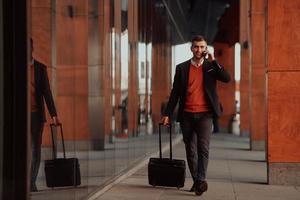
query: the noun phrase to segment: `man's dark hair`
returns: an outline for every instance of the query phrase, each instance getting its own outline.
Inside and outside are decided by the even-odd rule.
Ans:
[[[203,41],[207,42],[206,38],[204,36],[200,35],[197,35],[193,37],[191,41],[193,43],[195,41],[200,42],[198,41]]]

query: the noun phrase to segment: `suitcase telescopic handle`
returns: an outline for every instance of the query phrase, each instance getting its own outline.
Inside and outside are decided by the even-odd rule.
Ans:
[[[62,124],[55,124],[51,123],[50,126],[51,131],[52,143],[53,159],[56,159],[57,157],[57,147],[55,142],[56,142],[55,138],[54,137],[54,129],[57,129],[58,126],[60,129],[62,143],[63,151],[63,157],[66,158],[65,149],[64,139],[63,132]]]
[[[162,159],[162,146],[161,142],[162,144],[161,137],[161,127],[163,126],[167,126],[169,129],[169,134],[170,132],[169,136],[170,152],[170,160],[172,160],[172,126],[171,124],[163,125],[163,123],[159,123],[159,147],[160,159]]]

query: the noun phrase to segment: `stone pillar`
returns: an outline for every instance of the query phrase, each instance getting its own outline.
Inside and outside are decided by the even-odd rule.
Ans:
[[[128,132],[133,135],[137,134],[138,116],[138,105],[139,101],[138,94],[138,1],[136,0],[128,0],[128,22],[129,44],[129,50],[128,83]]]
[[[300,33],[300,14],[299,10],[300,4],[299,0],[292,1],[279,0],[275,1],[268,1],[267,7],[268,9],[268,19],[266,27],[268,27],[267,38],[267,84],[267,116],[268,134],[267,138],[268,166],[268,184],[300,185],[300,153],[299,149],[300,143],[300,125],[299,121],[300,117],[300,97],[299,93],[300,89],[300,47],[299,43]]]
[[[115,133],[118,134],[123,134],[122,125],[122,110],[121,105],[122,107],[121,86],[121,72],[122,74],[121,65],[121,48],[126,48],[121,46],[121,25],[122,21],[121,12],[121,0],[115,0],[114,5],[114,23],[115,41],[111,41],[113,42],[115,46],[114,50],[115,50],[114,64],[115,70],[114,84],[115,88],[114,87],[115,103],[114,111],[115,119]]]
[[[152,115],[154,132],[158,128],[158,124],[161,118],[161,106],[162,102],[166,101],[166,97],[169,96],[172,84],[171,82],[172,78],[171,67],[171,59],[170,50],[171,46],[168,35],[167,31],[170,30],[166,27],[167,25],[167,16],[165,8],[161,9],[155,8],[153,15],[153,20],[155,23],[153,26],[153,33],[152,38],[153,36],[152,67],[152,80],[151,84],[152,92]]]
[[[93,149],[98,150],[103,150],[109,134],[111,130],[112,108],[111,101],[111,47],[110,18],[110,0],[99,0],[93,3],[97,5],[90,5],[95,12],[96,13],[100,13],[97,18],[90,19],[89,47],[89,78],[88,76],[89,84],[89,96],[88,100],[89,112],[89,121],[90,135]]]
[[[57,106],[58,114],[64,126],[64,136],[66,141],[70,141],[72,147],[78,149],[74,144],[74,140],[85,140],[89,138],[88,113],[88,31],[88,3],[85,1],[75,1],[71,3],[67,1],[56,1],[55,8],[55,39],[54,43],[55,49],[54,53],[56,62],[54,67],[56,70],[57,98]]]
[[[232,80],[228,83],[223,83],[219,81],[217,82],[218,90],[219,100],[222,105],[223,109],[223,113],[219,119],[219,125],[222,131],[223,128],[226,133],[228,131],[228,127],[231,116],[236,113],[235,106],[235,90],[234,69],[234,46],[231,46],[231,48],[228,44],[222,43],[214,43],[214,46],[216,58],[220,64],[224,66],[226,70],[230,73],[231,79]]]
[[[253,150],[265,150],[266,128],[266,104],[265,99],[266,81],[265,74],[266,64],[265,31],[265,20],[266,16],[265,11],[265,1],[257,0],[252,0],[251,3],[251,42],[251,62],[250,85],[250,142],[250,148]]]
[[[240,71],[241,75],[241,79],[239,84],[240,96],[240,127],[241,135],[249,135],[250,127],[249,123],[250,119],[249,88],[249,72],[250,68],[249,57],[249,33],[249,25],[250,25],[249,21],[250,0],[242,0],[244,1],[240,1],[240,33],[241,55],[241,67]]]

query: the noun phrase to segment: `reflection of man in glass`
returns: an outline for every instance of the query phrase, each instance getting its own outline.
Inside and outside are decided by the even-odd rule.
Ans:
[[[50,87],[47,73],[47,69],[45,65],[35,60],[32,55],[33,49],[33,42],[31,38],[30,42],[31,54],[31,60],[30,71],[31,75],[30,84],[31,106],[30,108],[31,112],[31,136],[32,150],[31,173],[31,191],[33,192],[37,191],[36,182],[40,164],[41,154],[42,135],[44,123],[46,121],[45,112],[44,100],[45,100],[48,110],[52,118],[54,124],[60,123],[58,117],[57,119],[57,114]]]

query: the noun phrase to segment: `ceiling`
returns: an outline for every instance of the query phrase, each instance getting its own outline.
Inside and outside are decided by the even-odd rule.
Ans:
[[[184,43],[190,40],[193,36],[198,34],[202,35],[207,38],[208,44],[212,44],[214,42],[219,42],[226,43],[229,45],[233,45],[234,43],[239,41],[239,0],[160,0],[156,2],[164,6],[164,8],[169,17],[172,23],[172,34],[172,43],[177,44]]]

